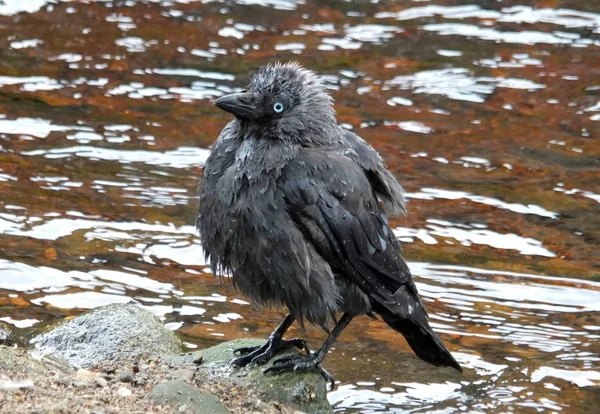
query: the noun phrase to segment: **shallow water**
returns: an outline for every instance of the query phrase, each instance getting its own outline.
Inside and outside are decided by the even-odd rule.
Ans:
[[[339,412],[596,412],[600,404],[600,96],[600,6],[592,2],[559,1],[531,2],[382,1],[373,2],[260,0],[220,1],[169,0],[127,1],[3,1],[0,12],[0,319],[15,325],[24,336],[46,324],[106,303],[135,301],[161,317],[192,349],[244,336],[266,337],[282,317],[280,310],[257,311],[237,292],[208,273],[194,226],[196,182],[212,142],[230,117],[210,105],[214,98],[242,88],[253,71],[265,61],[297,59],[320,73],[335,98],[339,121],[374,144],[408,192],[409,216],[393,223],[435,327],[465,369],[464,375],[430,367],[416,359],[400,336],[369,318],[358,318],[342,336],[325,363],[340,383],[328,398]],[[293,329],[291,334],[306,336],[315,349],[325,337],[315,328]]]

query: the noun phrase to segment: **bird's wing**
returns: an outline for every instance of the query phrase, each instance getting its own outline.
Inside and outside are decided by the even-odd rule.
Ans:
[[[349,131],[344,131],[343,136],[345,142],[344,149],[345,155],[353,160],[364,170],[379,201],[383,203],[386,209],[386,213],[393,217],[406,214],[404,192],[401,186],[390,172],[386,169],[380,156],[370,145],[359,136]]]
[[[384,306],[388,304],[397,312],[397,298],[392,297],[403,286],[411,296],[418,296],[408,268],[397,249],[398,244],[387,222],[386,216],[378,201],[376,193],[365,171],[352,159],[341,153],[327,153],[316,150],[305,150],[285,168],[281,185],[289,214],[306,237],[336,273],[348,278],[366,294]]]

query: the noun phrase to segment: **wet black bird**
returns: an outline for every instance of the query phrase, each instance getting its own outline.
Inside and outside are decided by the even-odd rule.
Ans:
[[[315,369],[332,382],[332,377],[320,366],[326,353],[352,319],[360,315],[378,315],[392,328],[402,334],[418,357],[436,366],[449,366],[461,372],[461,367],[429,325],[427,313],[407,266],[400,253],[400,246],[388,224],[387,215],[394,216],[405,213],[403,189],[383,164],[377,152],[361,138],[338,125],[330,96],[314,74],[295,63],[275,64],[262,66],[253,77],[247,89],[218,99],[214,105],[236,116],[223,130],[213,147],[201,176],[197,223],[203,247],[215,274],[230,273],[239,290],[260,305],[287,307],[289,314],[261,347],[239,349],[241,356],[233,361],[235,365],[264,364],[281,350],[296,347],[307,350],[307,355],[297,354],[276,360],[268,372],[279,372],[291,370]],[[302,339],[283,340],[283,335],[293,322],[305,320],[321,327],[330,334],[320,349],[311,354]]]

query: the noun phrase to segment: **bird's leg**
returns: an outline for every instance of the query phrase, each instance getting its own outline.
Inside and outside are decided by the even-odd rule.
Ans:
[[[302,355],[292,355],[283,357],[276,360],[271,367],[264,371],[267,373],[279,373],[287,371],[309,370],[312,369],[317,370],[331,385],[333,390],[335,383],[333,376],[322,367],[321,364],[325,357],[328,351],[353,318],[349,313],[345,313],[336,325],[323,344],[320,349],[306,356]]]
[[[259,346],[238,348],[234,352],[242,355],[232,361],[232,365],[239,367],[245,366],[251,363],[259,365],[263,365],[267,362],[274,356],[281,351],[296,348],[304,350],[308,356],[310,352],[306,343],[303,339],[297,338],[286,340],[282,339],[283,336],[295,320],[295,317],[290,313],[280,324],[263,345]]]

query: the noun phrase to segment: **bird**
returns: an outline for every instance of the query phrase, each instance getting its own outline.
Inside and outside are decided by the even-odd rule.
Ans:
[[[213,273],[231,276],[234,286],[258,306],[287,308],[289,313],[262,346],[239,348],[232,363],[236,367],[265,364],[284,350],[297,348],[302,351],[280,357],[264,372],[275,373],[315,370],[334,386],[334,377],[321,365],[330,348],[354,318],[363,315],[382,319],[389,327],[403,335],[418,358],[435,366],[452,368],[462,373],[462,368],[429,324],[427,311],[401,252],[401,247],[389,225],[388,217],[406,215],[404,190],[384,164],[378,152],[362,138],[338,124],[332,98],[318,76],[296,62],[274,62],[261,66],[251,78],[248,86],[239,92],[217,98],[214,105],[235,116],[224,128],[213,145],[200,177],[196,225],[200,233],[201,245]],[[303,329],[306,321],[323,329],[328,336],[320,348],[312,353],[302,338],[284,339],[284,334],[296,320]]]

